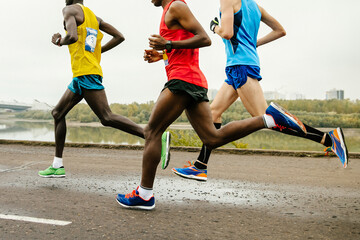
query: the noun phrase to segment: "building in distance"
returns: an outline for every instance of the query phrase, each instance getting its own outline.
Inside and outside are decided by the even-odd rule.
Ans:
[[[341,90],[333,89],[326,92],[326,100],[336,99],[339,100],[344,100],[344,90]]]

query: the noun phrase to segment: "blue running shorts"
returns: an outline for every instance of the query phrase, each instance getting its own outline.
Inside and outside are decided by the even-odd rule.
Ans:
[[[82,95],[82,88],[92,90],[100,90],[104,89],[104,86],[102,84],[102,77],[99,75],[84,75],[82,76],[74,77],[72,81],[68,86],[68,89],[72,91],[74,93],[80,95]]]
[[[247,82],[247,78],[248,76],[259,81],[263,78],[261,77],[260,72],[260,68],[256,66],[244,65],[236,65],[234,66],[229,66],[225,68],[225,73],[226,71],[227,79],[224,81],[229,85],[230,85],[236,90],[242,86]]]

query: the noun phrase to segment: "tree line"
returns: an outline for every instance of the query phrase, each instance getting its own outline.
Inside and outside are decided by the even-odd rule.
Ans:
[[[360,128],[360,100],[353,101],[347,100],[277,100],[276,102],[293,113],[306,124],[316,127],[333,127],[340,126],[346,128]],[[130,104],[120,104],[116,103],[110,105],[111,110],[116,114],[119,114],[127,117],[133,121],[140,124],[145,124],[148,122],[150,115],[155,103],[151,101],[149,102],[140,104],[135,102]],[[96,122],[100,121],[91,110],[87,104],[81,103],[74,107],[69,113],[66,118],[71,121],[78,121],[83,123]],[[240,101],[236,101],[223,115],[222,118],[224,124],[234,120],[242,120],[250,117],[250,114],[246,110]],[[16,114],[17,118],[38,119],[45,120],[52,119],[51,112],[37,111],[28,111]],[[184,112],[174,123],[189,123]]]

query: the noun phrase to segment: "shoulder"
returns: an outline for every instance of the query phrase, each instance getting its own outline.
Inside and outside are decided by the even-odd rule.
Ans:
[[[264,7],[263,9],[258,3],[257,5],[258,7],[260,12],[261,12],[262,15],[265,11]]]
[[[189,11],[189,7],[188,6],[185,2],[181,1],[174,1],[170,6],[168,11],[172,14],[177,15],[184,14],[184,12]]]
[[[72,5],[64,7],[62,11],[64,16],[74,16],[80,12],[81,11],[82,11],[81,7],[77,5]]]
[[[221,9],[226,8],[233,8],[237,5],[239,4],[239,0],[220,0],[220,3]],[[240,2],[241,4],[241,1]]]

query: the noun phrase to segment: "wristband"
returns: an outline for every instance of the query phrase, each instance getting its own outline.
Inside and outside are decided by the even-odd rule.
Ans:
[[[217,17],[216,17],[212,20],[211,20],[210,25],[210,29],[214,34],[215,32],[215,27],[219,25],[219,21]]]
[[[172,50],[172,46],[173,48],[172,43],[173,42],[169,40],[165,45],[165,48],[168,53],[170,53]]]
[[[61,46],[60,41],[61,41],[61,37],[57,39],[55,43],[56,43],[57,46],[58,44],[59,48]]]

